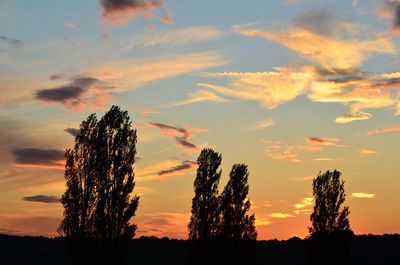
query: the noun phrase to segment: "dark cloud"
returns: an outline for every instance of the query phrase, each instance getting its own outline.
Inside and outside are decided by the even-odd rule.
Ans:
[[[58,203],[60,202],[60,198],[55,196],[37,195],[34,196],[31,196],[23,197],[22,200],[30,202],[51,203]]]
[[[158,128],[165,131],[168,134],[175,132],[182,135],[183,138],[188,138],[191,136],[189,132],[186,129],[173,126],[165,124],[159,123],[149,123],[150,125]],[[169,133],[167,131],[173,131]]]
[[[198,149],[196,145],[188,141],[188,139],[192,136],[190,132],[187,129],[173,126],[165,124],[159,123],[149,123],[151,126],[159,128],[165,136],[174,138],[178,146],[188,151],[194,151]]]
[[[88,77],[77,77],[68,85],[55,88],[37,90],[36,94],[36,98],[40,100],[54,102],[62,102],[73,99],[78,100],[85,91],[91,86],[100,81],[96,78]]]
[[[0,40],[8,44],[13,46],[15,48],[19,48],[22,42],[21,40],[18,40],[6,37],[7,36],[0,36]]]
[[[400,78],[388,78],[390,79],[377,80],[373,81],[371,85],[371,87],[376,88],[386,88],[395,87],[399,87],[400,83]]]
[[[197,146],[192,143],[188,142],[185,138],[179,137],[175,137],[176,142],[180,145],[186,148],[192,149],[196,149],[196,150],[198,149]]]
[[[379,13],[381,16],[391,18],[392,20],[392,29],[396,31],[400,31],[400,0],[385,0],[382,7],[380,8]]]
[[[76,110],[82,109],[86,105],[90,105],[96,108],[101,108],[103,103],[106,102],[109,95],[107,91],[110,87],[104,82],[98,79],[92,77],[80,76],[72,78],[71,82],[65,85],[53,88],[40,89],[36,91],[35,96],[38,100],[50,103],[60,103],[69,108],[78,109]]]
[[[79,134],[80,129],[72,128],[66,128],[64,131],[75,137]]]
[[[182,162],[182,164],[172,167],[168,169],[164,170],[158,172],[158,176],[159,174],[160,176],[169,174],[181,171],[185,171],[190,169],[196,165],[197,163],[192,161],[186,160]]]
[[[298,17],[294,19],[292,23],[294,27],[299,27],[313,32],[321,35],[330,36],[334,35],[339,27],[344,23],[348,22],[347,18],[338,15],[334,13],[327,9],[322,9],[320,10],[312,10],[304,13]]]
[[[52,75],[48,78],[53,81],[55,80],[59,80],[64,78],[64,75],[62,74],[56,74]]]
[[[337,83],[347,83],[347,82],[363,80],[367,79],[370,75],[370,73],[368,72],[353,68],[341,69],[328,69],[320,67],[316,67],[315,66],[314,71],[318,76],[318,81],[325,81]]]
[[[60,166],[64,164],[60,161],[64,161],[64,153],[62,150],[52,149],[28,148],[16,148],[11,151],[12,155],[13,154],[15,162],[20,165],[41,166]]]
[[[308,144],[313,145],[331,146],[340,146],[336,144],[339,140],[339,139],[332,137],[308,137],[304,139]]]
[[[136,15],[142,14],[146,15],[151,14],[151,9],[157,8],[161,6],[161,1],[151,0],[100,0],[100,4],[103,9],[102,15],[106,22],[113,24],[124,24],[128,22],[133,19]]]

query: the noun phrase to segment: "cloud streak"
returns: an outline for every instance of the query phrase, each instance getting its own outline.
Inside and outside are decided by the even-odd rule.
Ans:
[[[192,161],[186,160],[179,165],[174,166],[170,168],[159,171],[158,174],[160,176],[169,176],[174,174],[178,172],[179,173],[187,171],[191,169],[197,165],[197,163]]]
[[[35,196],[31,196],[23,197],[22,200],[24,201],[31,202],[48,203],[60,203],[60,198],[56,196],[38,195],[33,195]]]
[[[60,150],[56,149],[51,149],[29,148],[15,148],[10,151],[14,157],[15,162],[16,166],[23,167],[30,167],[49,168],[64,169],[64,152]]]
[[[197,152],[199,148],[194,144],[188,141],[192,136],[192,133],[188,131],[190,130],[198,132],[204,132],[208,130],[199,130],[199,128],[195,128],[187,127],[188,128],[176,127],[171,125],[160,123],[149,123],[150,126],[153,127],[160,129],[162,133],[165,137],[173,138],[175,141],[177,146],[183,150],[187,152]]]
[[[356,192],[358,193],[353,193],[352,192],[351,197],[356,198],[374,199],[376,196],[376,194],[368,193],[360,192]]]

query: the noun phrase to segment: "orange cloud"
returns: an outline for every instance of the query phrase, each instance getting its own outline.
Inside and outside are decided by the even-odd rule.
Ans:
[[[171,56],[165,58],[137,61],[139,60],[127,60],[115,61],[92,68],[87,70],[94,75],[102,79],[120,85],[112,90],[122,92],[127,90],[131,90],[157,80],[175,77],[181,75],[201,70],[208,68],[222,65],[227,63],[227,61],[216,53],[214,52],[201,52],[181,55]]]
[[[193,92],[189,93],[189,99],[184,100],[173,103],[163,106],[163,107],[167,108],[172,107],[176,107],[197,103],[205,102],[226,103],[230,101],[228,100],[223,98],[210,91],[204,90],[200,90]]]
[[[206,83],[198,83],[199,86],[209,89],[226,96],[237,98],[244,100],[255,101],[260,102],[262,107],[272,109],[278,106],[294,99],[298,96],[306,92],[307,89],[312,77],[311,73],[302,71],[296,72],[289,68],[282,67],[278,67],[270,72],[233,72],[211,73],[204,74],[206,77],[215,78],[228,78],[230,87],[218,86]]]
[[[374,150],[366,149],[362,149],[358,151],[360,152],[360,154],[365,156],[374,155],[378,154],[378,151]]]
[[[399,132],[400,132],[400,125],[398,125],[394,124],[387,127],[377,129],[369,131],[365,134],[370,135],[372,135],[384,133]]]
[[[252,29],[245,26],[237,25],[232,28],[241,35],[253,37],[261,37],[281,44],[312,60],[317,62],[327,69],[345,69],[358,66],[373,53],[386,53],[395,54],[395,48],[388,38],[384,37],[379,37],[373,40],[346,40],[325,36],[300,28],[293,28],[288,30],[264,31],[257,29]]]
[[[361,192],[356,192],[358,193],[353,193],[352,192],[351,197],[356,198],[361,198],[372,199],[376,197],[376,194],[367,193]]]
[[[269,217],[274,218],[281,219],[293,217],[293,215],[287,213],[275,212],[277,213],[272,213],[268,215]]]
[[[251,130],[255,130],[264,129],[266,128],[274,125],[274,121],[270,118],[257,122],[253,125],[246,129]]]

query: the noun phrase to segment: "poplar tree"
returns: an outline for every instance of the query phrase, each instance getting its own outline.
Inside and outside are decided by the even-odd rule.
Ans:
[[[250,200],[248,197],[249,188],[248,179],[249,174],[247,164],[235,164],[232,168],[229,180],[222,193],[220,199],[220,204],[221,222],[219,228],[220,236],[224,239],[243,240],[241,239],[256,240],[257,236],[255,225],[255,214],[249,215],[248,212],[250,210],[251,204]]]
[[[200,154],[197,160],[198,167],[196,177],[194,183],[194,190],[195,194],[192,200],[192,205],[190,222],[188,226],[189,232],[189,239],[200,240],[207,240],[215,238],[218,233],[219,212],[218,201],[218,186],[221,175],[221,170],[218,170],[222,160],[222,155],[216,152],[212,149],[203,149]]]

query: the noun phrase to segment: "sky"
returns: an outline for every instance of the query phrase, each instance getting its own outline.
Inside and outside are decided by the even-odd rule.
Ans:
[[[285,239],[295,236],[304,237],[308,235],[309,217],[313,207],[312,180],[319,172],[338,169],[345,183],[346,203],[350,208],[350,224],[356,234],[400,233],[399,157],[400,153],[400,0],[314,1],[310,0],[240,1],[223,0],[215,1],[141,0],[40,1],[0,0],[0,233],[54,236],[63,213],[59,199],[65,190],[64,171],[64,150],[72,147],[79,124],[93,112],[100,117],[114,104],[128,111],[138,135],[137,154],[139,158],[135,165],[136,194],[140,195],[140,205],[132,221],[138,225],[137,235],[180,238],[187,238],[197,156],[202,148],[210,147],[223,155],[220,192],[226,183],[233,163],[246,163],[249,167],[250,196],[259,239]]]

